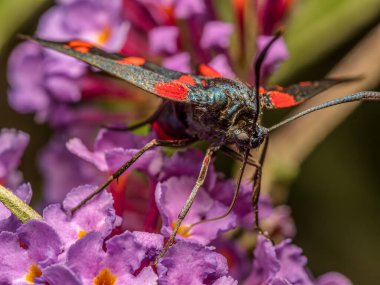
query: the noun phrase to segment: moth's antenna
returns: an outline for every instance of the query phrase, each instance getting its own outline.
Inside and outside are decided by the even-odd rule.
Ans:
[[[260,108],[259,91],[261,78],[261,67],[264,60],[269,50],[276,40],[283,34],[283,30],[281,29],[277,31],[275,35],[259,54],[255,62],[254,71],[255,69],[255,79],[256,99],[256,111],[254,115],[254,122],[257,122],[260,112]]]
[[[308,109],[297,114],[269,128],[268,131],[270,132],[286,124],[306,115],[313,112],[333,106],[345,103],[353,102],[358,101],[369,101],[380,100],[380,92],[370,91],[362,91],[357,93],[340,98],[326,102]]]

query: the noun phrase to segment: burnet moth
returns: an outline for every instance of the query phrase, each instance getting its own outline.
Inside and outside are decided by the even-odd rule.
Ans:
[[[34,41],[43,46],[76,58],[102,70],[162,99],[163,103],[152,117],[136,125],[119,130],[132,130],[150,123],[160,138],[150,141],[123,165],[94,192],[72,209],[72,214],[94,196],[102,191],[132,165],[146,151],[156,146],[175,147],[184,147],[200,140],[207,141],[209,145],[206,151],[197,181],[179,215],[172,233],[155,262],[163,256],[173,242],[180,227],[206,177],[212,156],[218,151],[222,151],[242,162],[233,199],[227,212],[221,216],[199,222],[193,225],[223,218],[229,214],[234,207],[246,165],[250,164],[256,168],[253,187],[252,200],[256,228],[261,232],[258,216],[258,200],[260,193],[261,171],[268,145],[268,138],[271,132],[280,127],[310,113],[339,104],[365,100],[380,100],[380,92],[364,91],[320,104],[284,120],[269,128],[260,125],[260,117],[264,109],[283,108],[294,106],[337,84],[353,80],[348,78],[328,78],[311,82],[302,82],[285,87],[278,87],[267,89],[259,86],[261,65],[271,45],[281,36],[278,32],[259,55],[255,64],[256,83],[254,87],[237,80],[227,79],[211,67],[201,64],[196,74],[188,74],[164,68],[146,61],[144,58],[108,53],[89,43],[78,40],[72,40],[68,42],[55,42],[24,36],[22,38]],[[250,156],[250,150],[262,147],[258,160],[254,161]],[[229,145],[235,145],[237,150],[230,149]]]

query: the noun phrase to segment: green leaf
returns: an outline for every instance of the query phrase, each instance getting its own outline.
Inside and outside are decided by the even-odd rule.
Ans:
[[[42,217],[33,209],[27,204],[23,202],[20,198],[13,194],[11,191],[0,185],[0,202],[2,202],[6,208],[7,208],[23,223],[24,223],[32,219],[37,219],[42,220]]]
[[[285,39],[289,49],[290,55],[289,60],[282,65],[280,69],[271,80],[271,83],[284,81],[299,71],[306,66],[314,63],[319,60],[324,56],[335,49],[355,35],[358,31],[374,21],[379,16],[380,4],[379,0],[337,0],[333,1],[329,0],[306,0],[297,2],[300,3],[293,10],[285,31]]]
[[[0,52],[5,44],[14,34],[27,19],[33,15],[36,11],[49,2],[48,0],[13,0],[9,1],[3,0],[5,1],[0,1]]]

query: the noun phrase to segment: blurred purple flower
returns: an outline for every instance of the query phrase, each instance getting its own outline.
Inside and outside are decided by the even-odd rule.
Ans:
[[[152,29],[149,33],[149,44],[153,53],[159,53],[164,52],[172,54],[176,52],[178,48],[177,40],[178,42],[179,31],[178,27],[174,26],[159,26]]]
[[[180,0],[162,1],[140,0],[138,1],[124,1],[124,6],[126,17],[131,21],[130,33],[126,43],[123,48],[123,52],[129,53],[136,53],[146,57],[153,56],[149,52],[163,57],[162,64],[164,67],[188,73],[193,71],[194,63],[207,63],[217,64],[218,68],[222,74],[229,77],[233,74],[229,56],[227,56],[230,42],[230,37],[233,31],[233,25],[229,23],[221,21],[216,17],[211,4],[203,0]],[[189,21],[187,34],[191,35],[191,41],[184,42],[188,38],[179,36],[182,28],[178,23],[184,19]],[[143,39],[148,35],[148,41]]]
[[[29,135],[23,132],[12,129],[1,129],[0,132],[0,184],[1,184],[7,187],[14,188],[18,186],[22,180],[21,173],[16,170],[20,163],[21,157],[24,153],[25,149],[29,142]]]
[[[111,51],[120,50],[127,34],[129,24],[124,20],[120,11],[122,7],[122,0],[109,1],[101,0],[74,0],[72,1],[58,1],[57,5],[51,8],[41,17],[39,25],[37,29],[37,34],[39,37],[53,40],[70,40],[74,38],[92,42],[102,46],[106,49]]]
[[[208,63],[210,67],[214,68],[217,71],[224,76],[228,78],[233,79],[235,78],[235,74],[230,65],[228,61],[228,60],[227,56],[223,54],[218,54],[220,55],[217,55]]]
[[[78,102],[81,98],[81,90],[80,79],[86,72],[87,66],[72,58],[44,49],[33,43],[23,43],[15,49],[10,58],[8,68],[8,79],[11,87],[8,96],[10,104],[16,110],[23,113],[36,112],[38,121],[46,121],[54,113],[54,109],[57,105]],[[123,21],[121,14],[121,1],[115,1],[109,2],[101,0],[92,1],[84,0],[75,1],[61,1],[45,13],[41,19],[37,31],[37,36],[48,39],[59,40],[68,40],[74,38],[90,41],[111,51],[116,51],[120,49],[126,38],[129,23]]]
[[[279,38],[273,45],[268,52],[268,53],[262,64],[261,74],[261,78],[265,79],[271,74],[278,68],[279,64],[288,59],[288,52],[287,47],[283,38]],[[271,40],[273,36],[260,35],[257,39],[258,53],[259,54]]]
[[[206,9],[206,4],[205,6],[204,0],[174,0],[173,3],[175,8],[174,9],[174,15],[180,19],[186,19],[194,15],[196,15],[204,13]]]
[[[284,238],[293,238],[296,233],[296,228],[294,222],[291,215],[291,208],[285,205],[281,205],[276,207],[271,211],[270,215],[265,218],[261,221],[262,226],[270,235],[274,239],[282,240]]]
[[[318,285],[352,285],[352,283],[348,278],[341,274],[336,272],[329,272],[317,278],[315,284]]]
[[[179,71],[185,73],[191,73],[191,69],[190,65],[191,59],[190,55],[186,52],[181,52],[168,57],[166,57],[163,61],[162,66],[166,68]]]
[[[284,241],[277,245],[273,245],[271,241],[260,235],[259,235],[256,247],[254,253],[254,258],[252,272],[244,283],[247,285],[261,285],[265,284],[274,285],[304,284],[304,285],[323,284],[329,284],[330,280],[335,285],[350,285],[350,282],[344,277],[339,274],[331,273],[322,276],[315,282],[306,266],[307,264],[307,258],[302,255],[302,249],[292,244],[290,239]],[[323,283],[325,279],[326,283]]]
[[[230,41],[230,37],[233,32],[233,28],[232,24],[224,22],[218,21],[210,21],[205,25],[200,42],[200,46],[204,49],[212,48],[215,47],[225,49],[229,48]]]
[[[232,277],[240,282],[246,278],[250,272],[251,268],[250,264],[250,260],[244,248],[237,242],[222,235],[215,240],[211,243],[211,246],[215,247],[215,251],[221,254],[226,258],[229,270],[229,273]]]
[[[258,13],[258,21],[259,27],[261,34],[266,35],[270,35],[278,28],[280,24],[284,21],[285,15],[292,3],[292,1],[288,0],[265,0],[263,1],[258,1],[260,5],[257,7]]]
[[[99,175],[98,169],[94,166],[78,158],[66,149],[65,144],[69,136],[74,134],[71,131],[69,135],[62,131],[59,135],[54,136],[43,149],[40,154],[38,164],[44,179],[43,191],[44,199],[43,201],[45,205],[53,203],[62,202],[69,191],[73,188],[83,184],[99,184],[103,182],[106,176]],[[82,132],[82,136],[87,137],[92,137],[84,132]]]

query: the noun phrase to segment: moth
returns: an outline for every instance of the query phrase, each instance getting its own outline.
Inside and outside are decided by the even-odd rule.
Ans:
[[[260,117],[264,109],[282,108],[294,106],[337,84],[352,80],[347,78],[336,79],[328,78],[312,82],[302,82],[285,87],[276,87],[268,89],[259,86],[261,65],[270,47],[281,34],[277,34],[258,56],[255,64],[256,84],[251,86],[241,81],[225,78],[213,68],[203,64],[199,65],[198,74],[188,74],[164,68],[149,62],[142,58],[108,53],[89,43],[79,40],[72,40],[68,42],[55,42],[24,36],[22,38],[34,41],[43,46],[76,58],[129,83],[149,93],[162,98],[163,102],[153,116],[138,124],[124,129],[129,131],[150,123],[160,137],[149,142],[143,147],[94,192],[73,209],[73,213],[95,195],[99,193],[131,166],[146,151],[156,146],[175,147],[185,147],[199,140],[208,141],[208,145],[197,180],[188,198],[179,215],[172,233],[156,261],[163,256],[173,242],[182,222],[189,210],[197,193],[205,180],[212,156],[218,151],[222,151],[243,162],[239,172],[233,199],[227,212],[213,219],[200,221],[196,224],[219,219],[228,215],[234,207],[239,191],[241,181],[246,165],[250,164],[256,167],[252,196],[252,202],[256,228],[261,232],[258,215],[258,202],[262,169],[268,144],[268,137],[271,132],[283,125],[315,111],[345,103],[364,100],[380,100],[380,92],[363,91],[318,105],[293,116],[269,128],[260,125]],[[259,148],[261,145],[262,150],[256,162],[250,156],[250,150]],[[229,145],[234,145],[237,150],[233,150]]]

